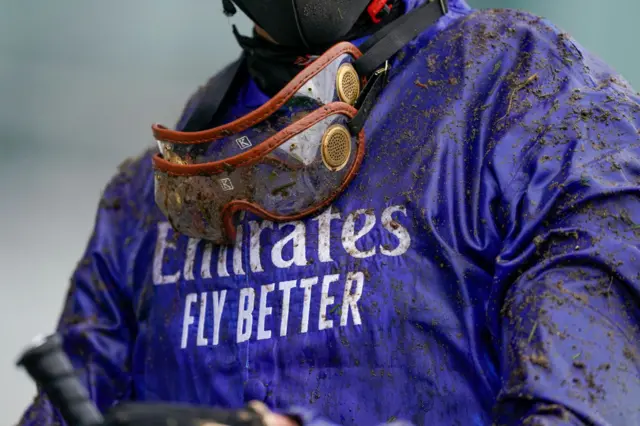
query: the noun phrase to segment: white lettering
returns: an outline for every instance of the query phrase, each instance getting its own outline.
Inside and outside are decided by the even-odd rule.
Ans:
[[[211,269],[212,243],[206,242],[204,248],[201,269],[201,274],[202,278],[207,279],[212,278]]]
[[[290,292],[292,288],[296,287],[296,280],[292,281],[288,281],[280,282],[279,286],[279,290],[283,292],[283,300],[282,307],[280,332],[280,336],[286,336],[288,327],[288,320],[290,305]]]
[[[236,239],[234,247],[233,258],[233,269],[235,275],[244,275],[245,273],[243,269],[242,260],[243,236],[243,226],[238,224],[237,230]]]
[[[213,336],[213,344],[214,346],[219,344],[220,325],[221,319],[226,297],[227,290],[223,290],[219,292],[214,290],[213,294],[213,317],[214,321]]]
[[[197,346],[208,346],[208,339],[204,335],[204,329],[206,316],[207,302],[207,293],[203,293],[199,296],[201,297],[200,304],[200,311],[198,325]]]
[[[319,317],[319,330],[322,330],[333,327],[333,321],[327,318],[327,308],[334,303],[335,298],[333,296],[329,296],[329,285],[339,279],[339,275],[326,275],[323,279],[322,285],[320,306]]]
[[[407,229],[394,220],[392,216],[394,212],[402,212],[406,217],[406,210],[404,206],[391,206],[384,210],[382,214],[382,221],[384,228],[395,236],[399,241],[398,246],[392,250],[386,249],[385,246],[381,246],[381,253],[388,256],[400,256],[407,252],[408,248],[410,247],[411,239],[410,235]]]
[[[167,275],[163,275],[163,268],[165,252],[171,249],[175,250],[177,245],[167,240],[169,231],[171,227],[169,223],[165,222],[158,223],[158,235],[155,249],[153,265],[153,280],[155,285],[160,285],[176,283],[180,277],[180,271],[178,271],[173,274]]]
[[[304,290],[302,299],[295,308],[296,316],[301,313],[300,334],[309,333],[313,297],[313,310],[318,307],[317,318],[315,309],[312,316],[318,319],[318,330],[323,331],[338,326],[337,313],[335,322],[331,317],[334,311],[340,310],[339,327],[348,326],[351,315],[351,325],[362,325],[359,303],[363,293],[365,275],[361,272],[349,272],[345,278],[342,304],[336,304],[337,295],[331,293],[331,284],[340,281],[341,275],[337,274],[300,279],[299,287]],[[298,281],[291,280],[280,282],[260,285],[258,301],[258,290],[251,287],[239,288],[237,295],[238,305],[236,331],[236,342],[240,343],[252,340],[265,340],[274,337],[273,327],[268,324],[269,317],[274,315],[274,296],[268,296],[276,290],[280,290],[282,304],[279,335],[283,337],[289,335],[288,325],[289,315],[292,308],[292,289],[296,288]],[[180,347],[184,349],[191,345],[199,347],[216,346],[220,344],[221,325],[227,324],[229,319],[222,322],[228,290],[186,294]],[[189,334],[196,326],[195,303],[199,303],[199,315],[197,319],[197,331],[194,341],[189,342]],[[314,286],[321,282],[318,299],[314,297]],[[256,334],[252,333],[255,320]],[[207,307],[212,299],[211,308]]]
[[[352,272],[348,273],[345,285],[343,300],[342,304],[340,326],[346,326],[348,319],[349,310],[350,310],[353,318],[353,323],[356,325],[361,325],[361,319],[357,303],[362,295],[364,283],[364,274],[361,272]],[[351,293],[353,281],[356,281],[357,285],[355,292]]]
[[[330,241],[331,229],[331,220],[340,218],[340,214],[331,212],[334,208],[330,207],[314,219],[318,221],[318,257],[320,262],[330,262],[334,260],[331,257],[330,249],[331,239]]]
[[[274,245],[272,249],[272,260],[275,266],[279,268],[287,268],[295,264],[298,266],[307,266],[306,253],[306,247],[305,226],[303,222],[299,221],[293,221],[295,222],[282,223],[279,225],[279,229],[289,226],[294,226],[294,230],[288,235],[276,243]],[[293,257],[289,260],[284,260],[283,255],[283,250],[290,241],[293,245]]]
[[[372,256],[375,254],[376,250],[375,246],[368,250],[363,252],[356,248],[356,242],[372,230],[376,222],[376,218],[374,214],[365,209],[360,209],[348,215],[342,230],[342,240],[345,250],[352,256],[356,258],[367,258]],[[355,226],[356,218],[361,215],[365,215],[365,223],[362,229],[355,233]]]
[[[236,340],[238,343],[246,341],[251,337],[252,331],[252,324],[253,320],[252,313],[254,308],[255,290],[252,288],[241,288],[240,293],[239,310],[237,328],[237,336]]]
[[[227,268],[228,250],[228,245],[218,246],[218,254],[217,271],[219,277],[229,277],[229,273]]]
[[[237,236],[233,245],[218,245],[195,238],[179,237],[166,222],[158,224],[158,232],[154,255],[152,276],[154,284],[158,285],[220,277],[219,284],[210,284],[212,288],[227,288],[224,277],[270,272],[264,277],[273,275],[273,267],[284,269],[294,266],[308,267],[306,240],[319,244],[316,261],[324,263],[337,262],[336,266],[343,268],[344,273],[262,284],[263,279],[241,279],[251,286],[232,290],[233,311],[238,304],[238,311],[230,313],[229,318],[225,312],[227,290],[210,291],[186,294],[180,342],[180,348],[217,346],[226,335],[220,330],[236,320],[236,343],[270,339],[278,335],[285,338],[289,333],[289,316],[296,323],[294,333],[307,334],[310,330],[311,322],[318,318],[318,328],[311,327],[313,331],[329,330],[335,327],[360,326],[364,319],[360,311],[366,275],[361,272],[348,272],[344,270],[352,263],[347,258],[369,258],[373,256],[395,257],[407,254],[412,242],[408,227],[398,222],[407,218],[407,206],[393,205],[382,210],[380,215],[376,215],[373,209],[360,209],[344,216],[331,206],[313,219],[318,224],[318,237],[307,233],[307,227],[303,221],[276,224],[267,220],[254,220],[237,227]],[[338,232],[348,257],[331,252],[333,233]],[[198,264],[200,248],[202,246],[202,265]],[[344,279],[344,287],[338,290],[337,283]],[[213,249],[217,249],[218,259],[212,259]],[[184,247],[184,253],[176,253],[178,247]],[[195,303],[199,303],[199,317],[196,311]],[[288,276],[282,270],[278,275]],[[274,239],[273,232],[280,232]],[[304,291],[294,290],[298,287]]]
[[[182,335],[181,348],[184,349],[187,347],[189,327],[194,323],[194,318],[191,314],[191,310],[192,304],[197,301],[197,294],[191,293],[186,296],[183,321]]]
[[[267,228],[273,229],[273,223],[266,220],[259,224],[258,222],[252,221],[249,222],[251,239],[250,242],[250,267],[252,272],[264,272],[261,262],[261,246],[260,237],[263,230]]]
[[[267,294],[275,290],[275,284],[269,284],[267,285],[262,285],[261,288],[259,307],[258,329],[257,334],[257,339],[260,340],[269,339],[271,336],[271,330],[265,330],[265,320],[267,316],[271,315],[272,311],[272,308],[267,306]]]
[[[178,236],[167,222],[159,223],[153,262],[152,278],[155,285],[174,284],[181,280],[194,281],[200,278],[209,280],[215,276],[222,278],[244,275],[248,272],[257,273],[265,273],[267,258],[263,252],[267,249],[271,256],[271,267],[285,269],[295,266],[308,266],[306,241],[310,238],[314,239],[313,234],[307,235],[307,228],[304,221],[295,221],[278,224],[277,229],[284,231],[276,242],[266,247],[262,245],[264,231],[277,228],[271,220],[255,220],[236,227],[236,238],[232,247],[228,245],[219,246],[196,238],[184,238],[185,253],[174,253],[178,246],[183,246],[182,239],[180,245],[176,241]],[[322,263],[335,262],[334,257],[335,253],[331,253],[332,231],[340,233],[343,246],[348,255],[354,258],[364,259],[379,254],[390,257],[397,257],[407,253],[412,241],[408,228],[397,220],[400,215],[407,217],[407,208],[401,205],[393,205],[384,209],[378,219],[373,209],[359,209],[347,215],[341,228],[334,223],[340,220],[341,214],[332,207],[327,208],[319,215],[312,219],[318,223],[317,250],[317,260]],[[199,246],[202,246],[202,264],[198,266]],[[217,250],[218,260],[212,259],[214,249]],[[376,227],[378,221],[383,226]]]
[[[184,267],[183,275],[186,281],[190,281],[194,280],[194,276],[193,272],[194,268],[195,258],[197,247],[200,239],[189,238],[186,253],[186,257]]]
[[[308,331],[310,309],[311,293],[312,286],[318,283],[318,277],[312,277],[310,278],[306,278],[301,280],[300,287],[304,288],[303,311],[301,323],[301,333],[307,333]]]

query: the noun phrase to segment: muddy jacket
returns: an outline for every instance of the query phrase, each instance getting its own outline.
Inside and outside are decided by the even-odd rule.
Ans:
[[[314,217],[290,223],[270,223],[248,214],[239,218],[236,245],[222,248],[175,233],[154,204],[151,152],[125,164],[105,190],[89,245],[75,272],[59,327],[94,401],[104,410],[121,400],[176,401],[236,408],[251,400],[262,400],[279,412],[303,412],[308,425],[374,425],[403,419],[417,425],[640,425],[640,249],[640,99],[617,74],[544,19],[516,11],[474,11],[455,0],[447,16],[408,45],[395,59],[390,81],[366,125],[367,153],[358,176],[332,206]],[[256,107],[265,99],[249,81],[229,112],[229,120]],[[24,425],[52,424],[55,416],[45,398],[38,398],[22,420]]]

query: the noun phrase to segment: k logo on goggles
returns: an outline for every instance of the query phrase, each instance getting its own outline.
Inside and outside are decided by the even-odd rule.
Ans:
[[[266,104],[234,122],[202,132],[176,132],[157,125],[153,130],[161,152],[154,157],[156,202],[176,230],[190,237],[206,239],[216,243],[228,243],[235,238],[234,213],[244,209],[272,221],[293,220],[307,216],[326,206],[344,190],[355,175],[363,159],[365,139],[363,131],[353,134],[348,125],[358,111],[352,106],[360,95],[361,80],[351,64],[362,55],[352,44],[344,42],[336,45],[312,63]]]
[[[231,243],[235,238],[234,213],[245,210],[272,221],[296,220],[314,213],[331,203],[350,183],[361,165],[365,151],[364,123],[386,81],[388,59],[447,12],[447,0],[429,2],[397,19],[370,37],[359,49],[347,41],[337,44],[312,62],[269,101],[250,113],[230,123],[204,131],[178,132],[154,124],[153,131],[161,152],[153,157],[156,202],[175,230],[190,237],[205,239],[218,244]],[[215,110],[220,103],[212,102]]]

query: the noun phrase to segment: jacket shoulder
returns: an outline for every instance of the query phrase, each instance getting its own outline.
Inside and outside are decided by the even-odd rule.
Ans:
[[[135,229],[144,227],[160,218],[154,199],[154,185],[152,163],[152,157],[156,149],[150,146],[137,156],[126,159],[119,165],[117,171],[105,187],[99,205],[99,214],[108,214],[111,218],[110,222],[115,223],[119,231],[128,234],[132,233]]]
[[[494,52],[532,47],[530,43],[534,44],[538,47],[545,46],[552,48],[564,49],[575,44],[573,39],[566,33],[547,19],[522,10],[508,9],[485,9],[474,11],[458,21],[456,25],[449,28],[454,31],[460,31],[471,52],[479,54]],[[579,53],[575,51],[567,51],[568,55]],[[522,44],[513,45],[513,41],[518,41]]]
[[[507,9],[490,9],[471,12],[456,19],[434,35],[425,34],[403,61],[403,74],[412,78],[404,80],[411,93],[417,91],[426,94],[425,89],[448,105],[464,103],[467,107],[471,103],[496,109],[496,105],[502,105],[506,111],[509,105],[516,106],[516,97],[529,94],[532,107],[538,104],[540,112],[546,109],[539,105],[555,101],[564,102],[575,90],[602,89],[634,96],[633,90],[629,83],[612,68],[585,49],[573,38],[546,19],[523,11]],[[528,99],[520,99],[519,106],[525,106]]]
[[[524,11],[511,9],[487,9],[474,11],[460,18],[431,40],[422,54],[432,55],[428,63],[434,64],[454,62],[465,71],[468,80],[472,79],[489,81],[500,75],[505,79],[513,78],[518,81],[530,71],[529,77],[545,78],[557,81],[572,78],[577,79],[576,83],[582,86],[595,87],[614,76],[621,86],[629,87],[628,83],[623,79],[609,66],[580,45],[574,38],[545,18]],[[440,55],[433,55],[434,51],[438,51]],[[429,50],[428,45],[437,48]]]

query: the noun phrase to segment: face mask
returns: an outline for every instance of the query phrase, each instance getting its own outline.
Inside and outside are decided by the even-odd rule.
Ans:
[[[229,243],[235,240],[234,214],[240,211],[248,211],[260,217],[277,222],[295,220],[308,216],[327,206],[345,190],[357,173],[365,154],[364,123],[386,81],[388,69],[387,59],[445,13],[438,4],[430,3],[395,21],[361,46],[365,53],[348,42],[339,43],[317,58],[265,104],[237,120],[208,130],[188,132],[173,131],[156,124],[153,129],[160,153],[153,157],[156,202],[176,231],[194,238],[201,238],[220,244]],[[213,85],[214,94],[219,94],[218,86]]]
[[[327,46],[335,43],[343,37],[352,27],[371,1],[372,0],[232,0],[250,19],[262,28],[279,44],[285,46],[304,46],[308,48],[315,46]],[[375,0],[371,3],[380,3],[385,4],[386,0]]]

